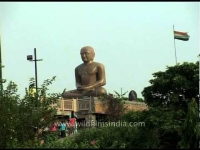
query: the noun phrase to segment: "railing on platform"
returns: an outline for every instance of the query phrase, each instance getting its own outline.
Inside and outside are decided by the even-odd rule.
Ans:
[[[81,110],[90,110],[91,108],[91,97],[87,98],[81,99],[78,99],[78,109],[76,109],[80,111]]]
[[[73,111],[71,110],[75,111],[88,110],[90,110],[92,106],[90,105],[92,105],[91,101],[91,97],[84,97],[86,98],[78,99],[63,99],[59,100],[58,105],[57,105],[59,110],[64,111],[62,110],[69,111]]]
[[[77,112],[81,111],[85,112],[86,111],[91,111],[101,113],[106,113],[104,112],[105,107],[102,102],[97,99],[90,97],[84,97],[86,98],[76,99],[60,99],[59,102],[54,106],[55,108],[57,104],[58,111],[73,111]],[[129,106],[128,107],[129,110],[133,109],[136,110],[142,109],[140,110],[147,109],[147,105],[143,102],[127,101],[125,103],[125,107]]]
[[[73,100],[63,100],[64,110],[74,110]]]

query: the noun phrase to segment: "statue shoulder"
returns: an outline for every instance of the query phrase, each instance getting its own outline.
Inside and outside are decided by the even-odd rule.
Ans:
[[[94,62],[97,67],[103,67],[104,69],[104,64],[98,62]]]
[[[95,61],[95,66],[97,69],[103,71],[101,72],[105,72],[105,69],[104,64],[96,62]]]
[[[77,70],[83,66],[83,64],[78,65],[75,69],[76,70]]]

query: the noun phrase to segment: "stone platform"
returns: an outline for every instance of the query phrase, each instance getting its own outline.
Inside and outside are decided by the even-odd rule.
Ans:
[[[99,114],[106,115],[106,107],[103,101],[100,100],[96,97],[83,97],[85,98],[77,99],[61,99],[59,100],[57,105],[54,106],[58,109],[57,114],[57,115],[69,117],[71,116],[71,111],[73,111],[77,114],[78,118],[86,119],[87,121],[88,117],[95,119],[96,114]],[[125,101],[125,102],[124,106],[128,109],[126,110],[141,111],[148,109],[147,105],[143,102],[129,101]]]

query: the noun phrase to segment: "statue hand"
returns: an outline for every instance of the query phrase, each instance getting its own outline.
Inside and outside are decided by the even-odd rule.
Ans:
[[[83,85],[76,88],[79,90],[88,90],[92,89],[92,86],[91,85],[85,86]]]

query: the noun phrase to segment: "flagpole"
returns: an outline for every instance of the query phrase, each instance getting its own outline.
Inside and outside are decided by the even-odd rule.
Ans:
[[[176,66],[177,64],[177,59],[176,50],[175,41],[175,37],[174,40],[174,44],[175,54]],[[173,36],[174,34],[174,24],[173,26]]]

